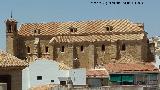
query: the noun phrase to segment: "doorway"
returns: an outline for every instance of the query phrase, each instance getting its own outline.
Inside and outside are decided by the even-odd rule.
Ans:
[[[11,90],[11,75],[0,75],[0,83],[7,83],[7,90]]]

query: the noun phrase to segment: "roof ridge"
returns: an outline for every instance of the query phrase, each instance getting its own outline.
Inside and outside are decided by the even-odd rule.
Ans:
[[[38,22],[24,23],[21,24],[42,24],[55,23],[68,23],[66,22],[71,23],[78,22],[76,23],[81,22],[90,22],[103,21],[120,21],[118,20],[123,21],[131,21],[128,19],[96,19],[94,20],[86,20],[72,21],[59,21],[53,22],[55,21],[47,22]]]

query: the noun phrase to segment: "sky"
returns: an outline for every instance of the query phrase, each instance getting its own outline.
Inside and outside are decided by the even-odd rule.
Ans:
[[[26,23],[32,23],[41,22],[39,23],[46,22],[57,22],[78,21],[98,20],[119,19],[127,19],[135,23],[144,23],[145,30],[148,34],[148,37],[156,36],[160,36],[160,22],[159,24],[160,18],[160,0],[1,0],[0,5],[0,39],[1,43],[0,44],[0,48],[1,50],[5,50],[6,46],[6,41],[5,28],[6,30],[5,24],[5,20],[11,17],[11,10],[13,18],[17,20],[18,24],[18,29],[21,24]],[[130,4],[125,4],[122,2],[130,2]],[[120,2],[120,4],[114,4],[114,2]],[[140,2],[140,4],[135,4],[136,1],[136,3]]]

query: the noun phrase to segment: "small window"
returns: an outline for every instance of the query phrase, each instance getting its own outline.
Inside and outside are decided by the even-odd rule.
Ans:
[[[81,46],[80,49],[82,52],[84,50],[83,46]]]
[[[51,82],[54,82],[54,80],[51,80]]]
[[[102,45],[101,48],[102,51],[105,51],[105,45]]]
[[[37,30],[34,30],[34,33],[37,33]]]
[[[71,26],[69,29],[70,29],[70,32],[77,32],[77,28],[75,28]]]
[[[38,30],[38,34],[40,34],[40,30]]]
[[[49,51],[49,47],[47,45],[45,48],[45,52],[48,53]]]
[[[66,85],[66,81],[60,81],[60,85]]]
[[[124,51],[126,50],[126,45],[124,44],[122,44],[122,46],[121,50]]]
[[[64,46],[61,47],[61,52],[64,52]]]
[[[12,26],[10,25],[8,25],[8,33],[11,33],[11,30]]]
[[[107,26],[105,27],[106,31],[112,31],[113,27],[112,29],[112,26]]]
[[[30,53],[30,48],[31,47],[27,46],[27,53]]]
[[[107,26],[106,29],[108,31],[110,31],[110,27]]]
[[[40,34],[40,30],[34,30],[34,32],[33,30],[34,34]]]
[[[72,28],[70,28],[70,32],[74,32],[74,29]]]
[[[159,58],[160,60],[160,55]]]
[[[42,76],[37,76],[37,80],[42,80]]]

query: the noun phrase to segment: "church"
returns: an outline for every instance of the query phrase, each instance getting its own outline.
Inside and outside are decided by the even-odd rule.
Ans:
[[[134,63],[151,61],[150,54],[149,45],[148,41],[147,34],[144,30],[144,23],[135,23],[130,21],[126,19],[112,20],[96,20],[86,21],[64,22],[59,22],[37,23],[24,23],[17,27],[17,21],[12,18],[5,20],[6,26],[6,51],[11,54],[23,60],[27,60],[28,62],[32,62],[40,58],[46,58],[60,62],[64,63],[70,67],[94,68],[98,66],[103,66],[103,65],[111,62],[118,63],[124,63],[128,62],[128,63],[132,62]]]

